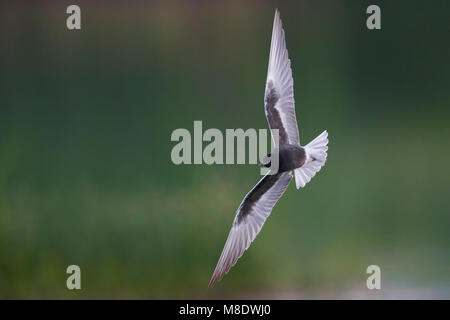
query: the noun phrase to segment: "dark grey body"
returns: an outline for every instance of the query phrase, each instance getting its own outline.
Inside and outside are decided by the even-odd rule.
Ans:
[[[278,173],[280,173],[293,170],[300,167],[305,163],[306,159],[306,154],[304,148],[299,146],[295,145],[286,144],[281,146],[280,148],[276,148],[273,152],[279,152],[279,164]],[[270,167],[272,162],[268,162],[268,163],[261,164],[266,167]],[[267,157],[271,157],[270,153]]]
[[[305,163],[306,159],[306,154],[304,148],[295,145],[291,145],[287,144],[288,145],[282,145],[279,149],[279,172],[284,172],[293,170],[300,167]]]

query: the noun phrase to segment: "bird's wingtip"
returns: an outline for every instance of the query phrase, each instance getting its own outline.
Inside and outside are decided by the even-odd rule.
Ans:
[[[213,275],[208,285],[209,288],[212,288],[216,282],[218,280],[219,280],[216,275]]]

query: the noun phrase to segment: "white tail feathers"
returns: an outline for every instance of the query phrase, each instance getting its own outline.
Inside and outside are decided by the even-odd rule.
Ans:
[[[296,185],[297,189],[306,185],[315,175],[322,167],[325,164],[327,157],[328,132],[326,130],[318,136],[304,147],[306,154],[306,160],[305,164],[301,167],[294,170]]]

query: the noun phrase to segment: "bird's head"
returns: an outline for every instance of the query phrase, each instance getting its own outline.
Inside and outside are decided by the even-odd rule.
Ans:
[[[271,161],[270,159],[271,155],[270,152],[267,156],[266,155],[258,165],[258,167],[270,167],[271,165]]]

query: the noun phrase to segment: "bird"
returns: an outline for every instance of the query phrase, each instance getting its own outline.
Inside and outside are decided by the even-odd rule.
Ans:
[[[279,156],[278,171],[267,173],[245,196],[236,213],[228,237],[209,283],[210,288],[225,275],[232,268],[254,240],[260,231],[275,205],[283,194],[294,176],[297,189],[304,187],[324,165],[327,159],[328,143],[328,134],[327,129],[303,147],[300,143],[298,127],[296,118],[291,65],[286,46],[285,35],[278,9],[276,9],[274,18],[265,91],[264,100],[264,110],[274,143]],[[257,165],[270,167],[270,154]]]

